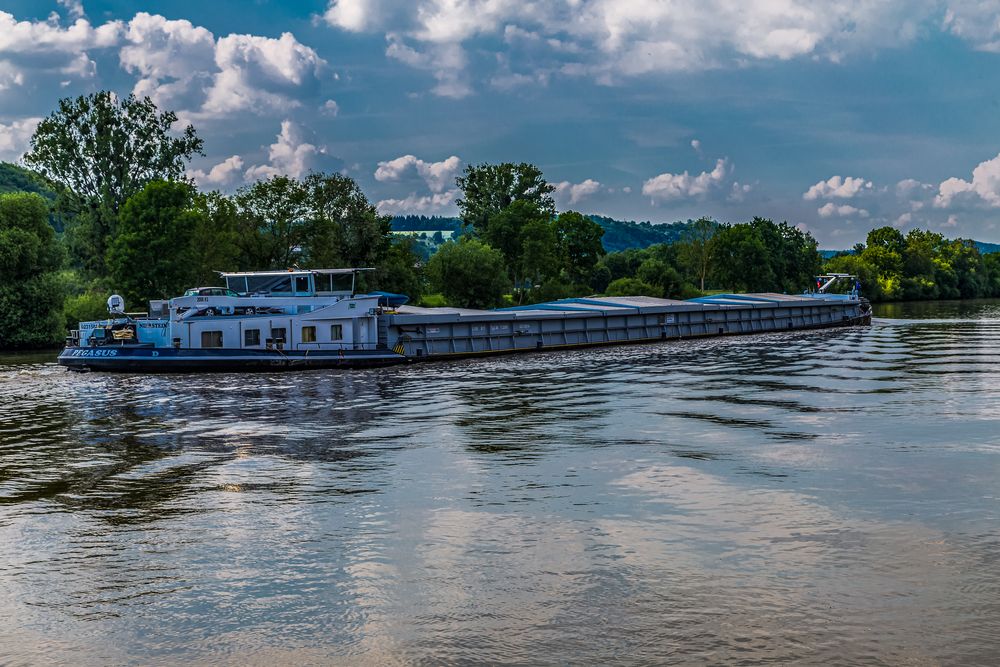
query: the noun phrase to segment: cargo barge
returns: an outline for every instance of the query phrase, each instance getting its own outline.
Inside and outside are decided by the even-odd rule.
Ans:
[[[859,293],[854,277],[839,273],[821,277],[816,291],[799,294],[720,294],[683,301],[645,297],[585,297],[493,310],[415,307],[406,305],[406,296],[379,293],[361,294],[354,292],[361,269],[320,269],[221,274],[227,287],[195,288],[172,300],[151,302],[149,313],[127,314],[120,296],[109,298],[109,319],[82,323],[71,334],[57,362],[73,370],[136,372],[247,371],[378,366],[437,359],[742,334],[749,334],[871,324],[871,307]],[[850,280],[851,290],[844,294],[832,294],[827,290],[840,280]]]

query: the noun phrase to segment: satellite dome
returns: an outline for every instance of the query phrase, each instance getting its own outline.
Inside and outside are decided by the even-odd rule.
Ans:
[[[114,314],[124,314],[125,310],[125,303],[123,297],[117,294],[112,294],[107,301],[107,305],[109,313]]]

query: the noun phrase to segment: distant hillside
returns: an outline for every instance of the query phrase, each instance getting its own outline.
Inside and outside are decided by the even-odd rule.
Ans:
[[[656,224],[645,222],[622,221],[599,215],[587,216],[601,226],[605,231],[602,244],[609,253],[631,248],[643,248],[660,243],[673,243],[679,240],[691,223],[683,222]],[[456,217],[430,216],[395,216],[391,222],[393,231],[430,231],[445,230],[456,231],[461,230],[461,220]]]
[[[422,216],[409,215],[405,216],[394,216],[391,222],[392,231],[431,231],[444,230],[457,231],[461,229],[462,224],[460,219],[456,217],[432,216]]]
[[[988,254],[1000,252],[1000,244],[976,241],[973,241],[981,254]]]
[[[589,215],[590,219],[599,224],[605,231],[602,241],[605,248],[608,252],[615,252],[631,248],[643,248],[662,243],[671,244],[679,241],[693,222],[660,223],[624,221],[597,215]]]
[[[11,163],[0,162],[0,194],[15,192],[33,192],[41,195],[50,201],[56,201],[57,191],[47,184],[44,178],[35,172]]]
[[[58,197],[57,187],[35,172],[17,165],[5,162],[0,162],[0,194],[4,194],[16,192],[26,192],[37,193],[49,201],[50,205],[54,204]],[[50,214],[50,223],[60,233],[63,229],[63,221],[57,216]]]

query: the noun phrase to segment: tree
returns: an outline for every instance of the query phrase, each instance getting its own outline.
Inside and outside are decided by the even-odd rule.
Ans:
[[[386,257],[391,245],[391,216],[379,215],[376,208],[367,198],[354,180],[341,174],[326,174],[314,173],[306,177],[303,186],[307,194],[309,218],[304,230],[303,242],[307,249],[307,258],[310,265],[319,268],[335,266],[341,262],[353,267],[375,266]]]
[[[574,283],[586,283],[590,280],[592,271],[600,259],[606,254],[601,241],[605,231],[599,224],[575,211],[567,211],[560,214],[555,221],[555,229],[563,262],[569,278]]]
[[[64,261],[64,253],[48,220],[49,210],[45,200],[37,194],[19,193],[0,195],[0,349],[39,347],[55,344],[63,335],[63,314],[64,286],[57,273]]]
[[[239,217],[241,264],[246,269],[287,268],[294,264],[316,268],[327,268],[345,265],[353,267],[375,266],[386,257],[391,241],[391,216],[380,216],[353,179],[339,174],[325,174],[315,173],[301,181],[285,176],[276,176],[240,189],[234,198]]]
[[[755,291],[766,289],[775,283],[775,277],[771,269],[767,249],[759,235],[748,224],[722,225],[714,238],[716,257],[713,277],[719,284],[733,290],[748,291]]]
[[[238,242],[238,211],[234,201],[216,191],[205,194],[195,193],[191,207],[200,214],[192,218],[195,224],[189,232],[190,236],[191,285],[208,285],[218,281],[220,271],[234,271],[238,269],[240,252]]]
[[[547,256],[551,257],[555,252],[555,238],[550,229],[549,216],[541,211],[534,202],[524,200],[518,200],[513,202],[493,217],[481,237],[493,248],[499,251],[503,257],[507,274],[519,296],[519,303],[525,290],[524,280],[527,276],[526,270],[537,273]],[[525,252],[526,248],[533,255],[528,259],[530,266],[525,265]]]
[[[373,287],[379,290],[408,295],[411,303],[418,302],[424,292],[424,278],[420,258],[415,249],[416,242],[409,238],[401,238],[392,243],[385,258],[380,263],[372,279]]]
[[[520,273],[523,282],[528,283],[529,289],[559,275],[560,260],[557,236],[553,224],[544,219],[538,218],[527,223],[522,230],[521,241]],[[520,301],[525,291],[523,284],[519,296]]]
[[[177,296],[191,286],[192,278],[201,268],[194,266],[193,236],[196,230],[207,225],[207,215],[194,206],[195,189],[189,184],[175,181],[154,181],[130,198],[122,209],[119,222],[119,233],[110,248],[107,262],[113,289],[122,293],[127,303],[142,304],[151,299],[163,299]]]
[[[56,111],[39,123],[30,141],[30,150],[23,158],[25,163],[50,179],[66,186],[76,197],[66,205],[78,214],[72,247],[85,268],[99,275],[103,269],[106,250],[115,235],[118,214],[128,198],[154,180],[181,180],[190,157],[201,152],[203,142],[189,124],[177,137],[170,131],[178,116],[170,111],[160,112],[149,98],[139,99],[132,95],[122,99],[107,90],[88,95],[60,100]]]
[[[556,188],[546,182],[538,168],[529,163],[499,163],[467,166],[462,176],[456,178],[456,183],[463,195],[456,200],[464,226],[470,226],[480,236],[486,235],[491,219],[516,201],[525,201],[533,204],[541,214],[552,216],[555,212],[554,202],[550,195]]]
[[[249,270],[284,269],[291,267],[301,253],[305,235],[306,220],[310,213],[309,194],[301,182],[286,176],[276,176],[244,187],[237,191],[234,200],[238,213],[238,243],[241,268]]]
[[[704,293],[706,277],[710,274],[713,265],[714,245],[712,241],[718,228],[718,223],[705,217],[695,220],[684,234],[679,245],[680,255],[682,261],[699,281],[699,289]]]
[[[443,294],[451,305],[466,308],[489,308],[499,306],[509,285],[502,254],[481,241],[466,238],[459,242],[446,242],[428,263],[428,273],[434,290]]]

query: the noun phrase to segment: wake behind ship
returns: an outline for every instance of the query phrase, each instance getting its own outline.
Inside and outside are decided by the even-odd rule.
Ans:
[[[127,314],[119,296],[109,298],[110,319],[82,323],[71,333],[57,361],[70,369],[134,372],[247,371],[378,366],[422,360],[690,338],[870,324],[871,313],[868,301],[861,297],[852,276],[837,274],[823,276],[819,290],[799,295],[772,294],[721,294],[683,301],[645,297],[586,297],[494,310],[411,307],[405,296],[383,293],[356,293],[358,274],[369,269],[347,268],[221,273],[227,286],[196,288],[168,301],[153,301],[147,314]],[[850,280],[853,287],[846,295],[826,291],[840,279]]]

